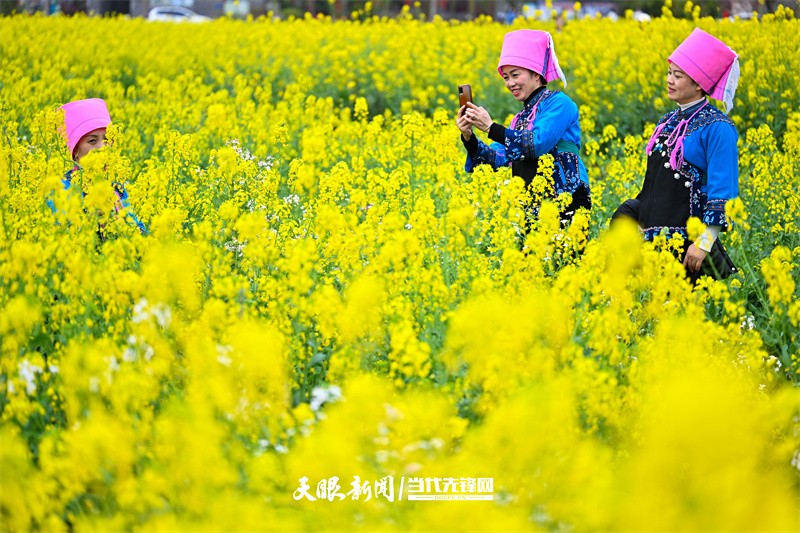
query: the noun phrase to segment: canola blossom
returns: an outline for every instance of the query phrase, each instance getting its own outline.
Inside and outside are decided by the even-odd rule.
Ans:
[[[783,8],[759,21],[660,18],[647,23],[595,19],[556,24],[519,20],[509,27],[484,18],[471,22],[370,17],[237,21],[223,19],[201,25],[162,24],[121,18],[0,17],[0,524],[4,531],[235,530],[251,531],[796,530],[800,525],[800,299],[800,84],[800,24]],[[674,105],[665,97],[666,57],[696,25],[719,37],[740,54],[741,79],[731,116],[739,132],[740,196],[726,206],[732,229],[721,236],[739,271],[724,281],[703,278],[693,287],[670,251],[675,239],[643,244],[636,228],[607,225],[614,208],[639,190],[645,171],[644,147],[657,119]],[[504,89],[495,65],[505,31],[531,27],[551,31],[569,85],[562,89],[580,106],[584,158],[592,185],[593,209],[561,228],[557,198],[543,198],[551,162],[544,158],[530,190],[507,169],[467,172],[455,122],[458,83],[472,83],[476,101],[506,125],[519,106]],[[91,96],[106,99],[112,119],[107,146],[84,157],[70,190],[60,180],[73,165],[60,132],[62,103]],[[435,479],[426,490],[491,494],[485,501],[410,501],[399,496]],[[115,183],[125,183],[132,212],[149,227],[145,236],[112,209]],[[532,231],[525,233],[526,204],[544,199]]]

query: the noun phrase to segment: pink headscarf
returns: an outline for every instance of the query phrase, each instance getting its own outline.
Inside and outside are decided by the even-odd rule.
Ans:
[[[723,42],[699,28],[695,28],[693,32],[681,43],[669,57],[668,61],[675,64],[679,67],[707,93],[712,97],[725,103],[728,112],[732,109],[734,96],[738,85],[739,71],[738,55]]]
[[[65,104],[60,108],[64,111],[65,117],[65,130],[67,138],[67,142],[70,154],[73,154],[76,146],[83,136],[94,130],[101,128],[105,128],[111,123],[111,119],[106,104],[104,100],[97,98],[91,98],[92,99],[78,100]]]
[[[498,72],[502,75],[502,66],[517,66],[531,70],[543,76],[547,82],[560,78],[566,87],[566,79],[559,65],[554,49],[554,45],[552,37],[547,31],[522,29],[506,33],[498,65]]]

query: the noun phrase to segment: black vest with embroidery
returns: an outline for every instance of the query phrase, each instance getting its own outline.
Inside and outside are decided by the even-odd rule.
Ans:
[[[682,119],[692,117],[686,128],[684,139],[711,123],[722,121],[733,124],[729,117],[709,104],[698,111],[697,105],[685,110],[668,113],[659,120],[657,127],[666,122],[656,141],[648,160],[644,183],[641,191],[637,197],[641,202],[639,222],[645,233],[645,237],[648,241],[665,230],[667,234],[679,233],[688,238],[686,226],[691,215],[701,219],[708,200],[707,194],[701,190],[706,181],[706,172],[684,158],[676,170],[669,165],[673,147],[667,146],[666,141]]]
[[[540,104],[554,93],[545,88],[528,103],[519,114],[516,115],[512,124],[512,129],[523,131],[531,128],[535,115],[537,109]],[[521,178],[525,181],[526,186],[530,185],[538,170],[538,158],[530,159],[519,159],[511,161],[512,174]]]

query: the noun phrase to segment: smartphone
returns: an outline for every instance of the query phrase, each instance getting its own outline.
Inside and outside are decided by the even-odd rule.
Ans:
[[[459,108],[465,106],[467,102],[473,102],[473,98],[472,89],[470,84],[463,84],[458,86],[459,102]]]

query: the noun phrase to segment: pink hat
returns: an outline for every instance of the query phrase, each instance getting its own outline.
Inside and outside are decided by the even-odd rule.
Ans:
[[[675,64],[679,67],[707,93],[713,98],[724,101],[728,112],[732,109],[734,96],[738,85],[739,73],[738,55],[723,42],[699,28],[695,28],[693,32],[681,43],[669,57],[668,61]]]
[[[67,138],[67,142],[70,154],[73,154],[76,146],[83,136],[96,129],[102,128],[106,128],[111,122],[110,116],[105,101],[98,98],[87,99],[75,101],[65,104],[60,108],[64,111],[65,117],[65,129]]]
[[[522,29],[506,33],[498,65],[498,72],[502,75],[502,66],[516,66],[526,68],[542,75],[547,82],[560,78],[566,87],[567,82],[556,58],[552,36],[546,31]]]

